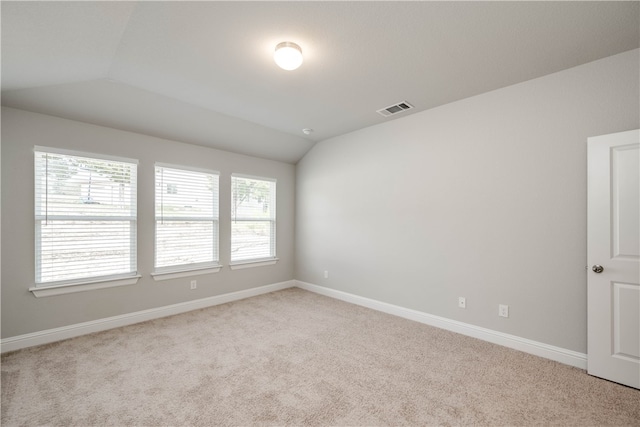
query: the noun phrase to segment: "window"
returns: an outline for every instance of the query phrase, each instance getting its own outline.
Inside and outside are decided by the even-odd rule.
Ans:
[[[137,277],[136,254],[136,217],[137,161],[133,160],[35,147],[35,276],[36,288],[99,282],[133,277]]]
[[[155,243],[155,262],[154,277],[158,280],[179,277],[184,275],[171,275],[160,278],[162,274],[205,269],[213,269],[205,272],[219,272],[218,241],[218,204],[219,176],[217,172],[199,170],[156,164],[155,171],[155,220],[156,224]]]
[[[233,174],[232,179],[232,205],[231,262],[240,263],[266,261],[275,261],[276,253],[276,180],[251,177]]]

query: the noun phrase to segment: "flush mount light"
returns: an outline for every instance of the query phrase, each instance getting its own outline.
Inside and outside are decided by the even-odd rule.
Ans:
[[[277,65],[286,70],[295,70],[302,64],[303,60],[301,48],[296,44],[292,42],[281,42],[275,47],[274,59]]]

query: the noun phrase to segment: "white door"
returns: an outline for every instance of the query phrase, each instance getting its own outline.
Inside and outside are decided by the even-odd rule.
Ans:
[[[619,133],[589,138],[588,143],[588,372],[592,375],[640,389],[640,130]]]

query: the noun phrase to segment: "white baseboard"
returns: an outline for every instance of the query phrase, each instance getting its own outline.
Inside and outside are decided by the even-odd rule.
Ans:
[[[577,352],[461,322],[394,305],[332,289],[296,280],[291,280],[278,283],[201,299],[136,312],[62,327],[21,335],[0,340],[0,352],[7,352],[58,341],[83,335],[142,322],[226,303],[297,286],[302,289],[411,320],[479,339],[583,369],[587,368],[587,354]]]
[[[586,370],[587,366],[587,354],[581,353],[504,333],[449,319],[359,296],[336,290],[296,280],[294,285],[305,290],[365,307],[461,334],[472,337],[545,358]]]
[[[7,338],[0,341],[0,348],[2,353],[54,342],[83,335],[151,320],[239,300],[288,288],[295,287],[295,281],[292,280],[220,295],[136,312],[111,317],[47,330]]]

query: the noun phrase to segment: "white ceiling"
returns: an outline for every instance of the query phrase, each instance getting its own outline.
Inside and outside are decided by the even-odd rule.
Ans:
[[[185,2],[2,2],[2,104],[17,108],[295,164],[315,142],[474,95],[541,76],[635,48],[640,46],[640,2]],[[279,69],[271,59],[274,46],[283,40],[299,43],[306,58],[301,68],[292,72]],[[375,110],[406,100],[416,108],[389,118],[381,117]],[[303,127],[315,129],[309,137],[302,133]]]

